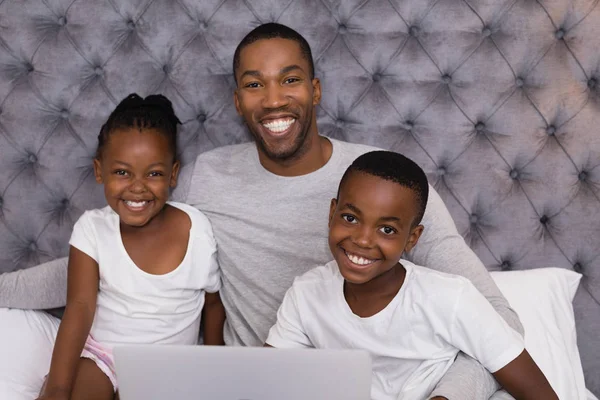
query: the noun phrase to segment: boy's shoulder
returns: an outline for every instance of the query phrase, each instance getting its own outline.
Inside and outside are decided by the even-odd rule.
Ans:
[[[341,278],[337,265],[335,261],[331,261],[323,266],[318,266],[295,278],[293,285],[296,289],[303,290],[311,290],[329,286],[333,283],[338,282]]]
[[[473,285],[468,278],[458,275],[442,272],[418,265],[403,259],[399,262],[410,272],[411,279],[407,281],[414,289],[429,293],[435,293],[439,295],[446,295],[457,296],[468,286]]]

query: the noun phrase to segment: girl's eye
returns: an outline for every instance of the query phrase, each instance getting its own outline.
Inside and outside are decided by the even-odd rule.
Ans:
[[[353,215],[347,214],[343,214],[342,217],[346,222],[353,224],[357,222],[355,217]]]
[[[396,231],[394,228],[387,226],[383,226],[385,227],[380,228],[380,231],[386,235],[391,235],[397,232]]]

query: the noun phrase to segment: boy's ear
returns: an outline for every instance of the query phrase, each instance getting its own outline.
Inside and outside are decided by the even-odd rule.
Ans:
[[[337,199],[333,198],[331,201],[330,206],[329,218],[328,222],[328,226],[330,226],[337,204]]]
[[[412,229],[408,239],[408,241],[405,247],[404,252],[408,252],[414,248],[414,247],[417,243],[424,229],[424,225],[418,225]]]
[[[179,161],[175,161],[173,165],[170,180],[170,187],[173,188],[177,185],[178,173],[179,175],[180,167],[180,163]]]
[[[95,158],[93,160],[93,165],[95,178],[97,183],[103,183],[103,181],[101,169],[101,163],[99,159]]]

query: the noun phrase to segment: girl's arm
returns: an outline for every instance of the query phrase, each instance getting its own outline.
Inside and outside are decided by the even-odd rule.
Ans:
[[[492,374],[508,393],[518,400],[539,399],[551,400],[558,399],[558,397],[552,388],[544,375],[526,350],[524,350],[518,357],[504,367]]]
[[[51,363],[50,370],[43,395],[51,396],[57,394],[69,396],[74,382],[75,376],[82,351],[93,322],[96,307],[97,295],[99,284],[99,270],[97,262],[89,256],[71,245],[69,255],[67,281],[67,305],[58,332]]]
[[[226,316],[225,315],[225,311],[218,292],[214,293],[207,293],[205,295],[205,302],[203,310],[203,327],[204,325],[203,336],[205,345],[224,345],[223,329]]]

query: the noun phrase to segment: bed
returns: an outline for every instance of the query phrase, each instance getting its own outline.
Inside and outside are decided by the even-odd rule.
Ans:
[[[259,0],[161,0],[58,0],[50,1],[1,1],[0,11],[0,273],[26,268],[67,255],[71,227],[85,209],[103,206],[104,198],[91,173],[98,129],[119,100],[134,91],[143,95],[162,92],[172,99],[181,121],[180,150],[183,163],[190,163],[198,153],[220,146],[250,140],[233,106],[232,56],[235,46],[248,31],[262,22],[277,21],[297,29],[311,44],[324,95],[317,114],[321,134],[353,142],[369,144],[401,152],[418,161],[446,203],[462,235],[490,271],[514,271],[553,267],[577,272],[581,277],[573,302],[578,347],[588,389],[600,396],[600,192],[600,6],[597,0],[514,1],[456,0]]]

